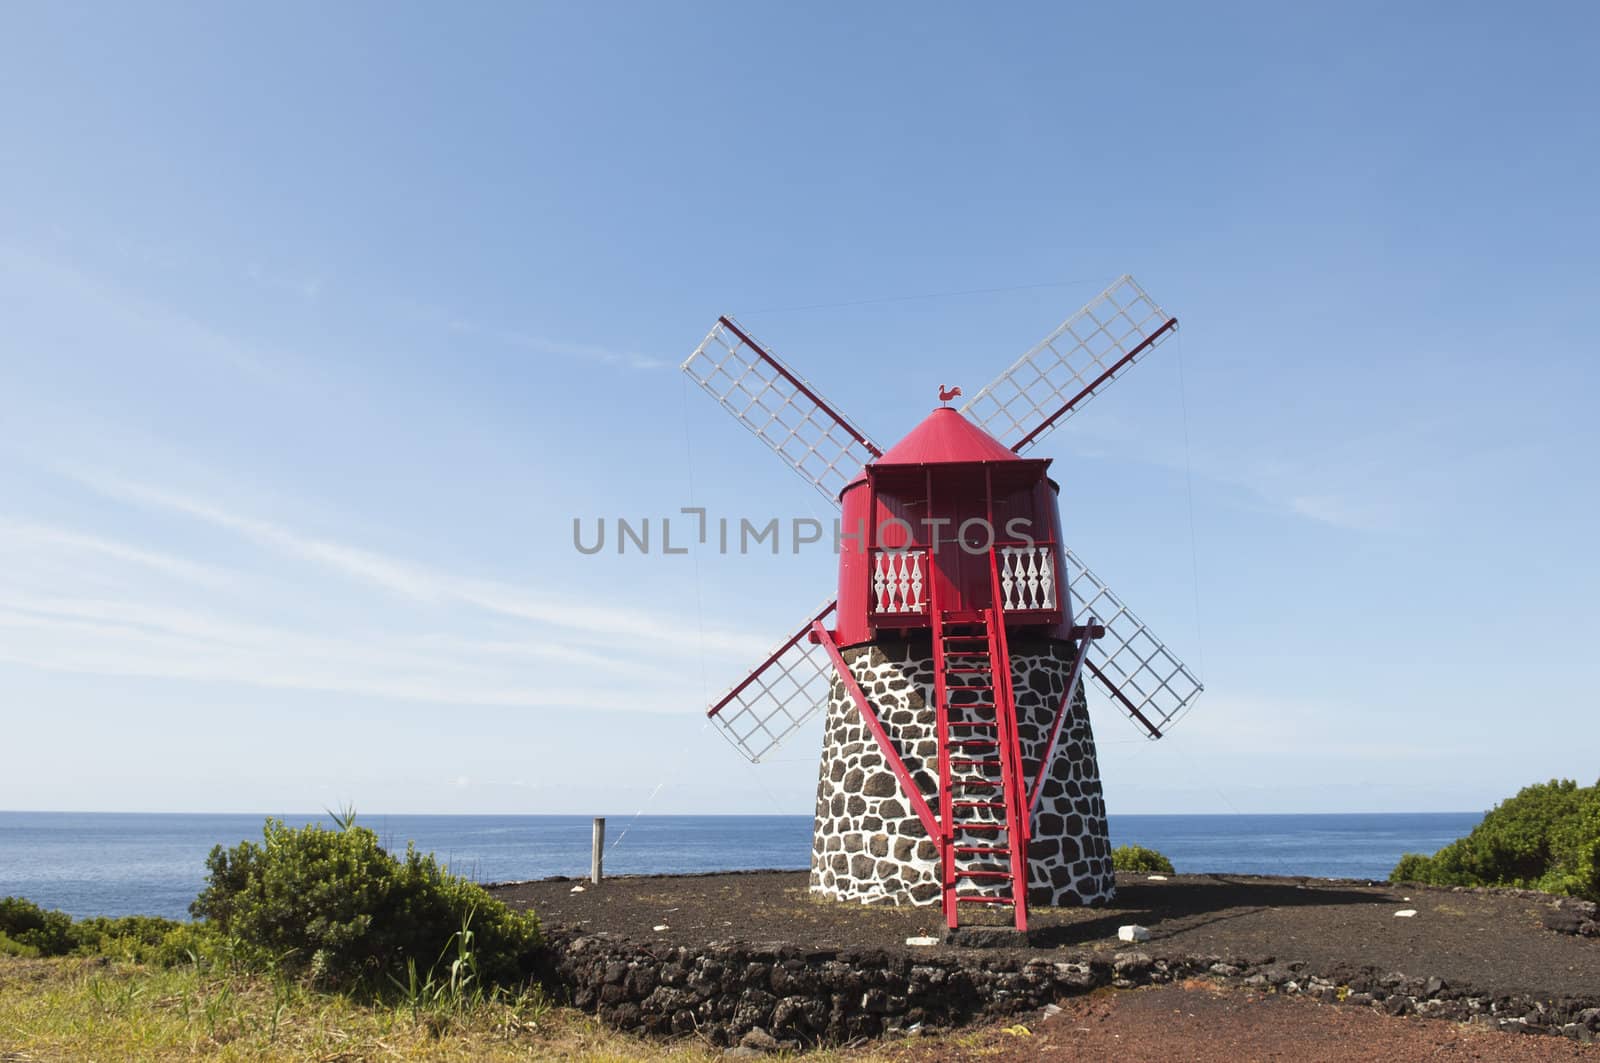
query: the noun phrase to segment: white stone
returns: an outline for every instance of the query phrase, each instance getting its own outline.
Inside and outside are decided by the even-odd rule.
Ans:
[[[572,893],[577,893],[584,892],[586,888],[581,885],[576,885],[569,891]]]
[[[1117,937],[1123,942],[1144,942],[1149,940],[1151,936],[1150,931],[1145,927],[1134,924],[1120,926]]]
[[[1167,881],[1167,876],[1158,874],[1152,874],[1148,876],[1148,880],[1151,881],[1162,882]]]
[[[1394,916],[1400,918],[1410,918],[1414,917],[1419,913],[1414,909],[1402,909],[1394,913]]]
[[[662,932],[671,928],[666,924],[658,924],[653,927],[654,932]]]
[[[924,947],[937,945],[940,942],[938,938],[930,936],[915,936],[906,938],[905,943],[908,946]]]

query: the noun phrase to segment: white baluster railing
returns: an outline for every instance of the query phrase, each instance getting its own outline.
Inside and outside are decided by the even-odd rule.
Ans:
[[[882,614],[919,614],[926,611],[924,553],[920,551],[885,551],[874,553],[872,565],[872,597],[873,611]]]
[[[1047,544],[1030,546],[1003,546],[998,548],[1003,609],[1010,611],[1053,611],[1059,608],[1056,595],[1056,581],[1054,547]]]

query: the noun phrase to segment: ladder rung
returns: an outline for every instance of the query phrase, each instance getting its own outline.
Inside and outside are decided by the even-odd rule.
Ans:
[[[996,658],[996,624],[1005,622],[999,610],[958,612],[938,610],[932,614],[938,676],[944,696],[939,706],[941,775],[951,848],[945,850],[948,874],[941,885],[952,928],[959,924],[955,909],[964,903],[1012,906],[1019,929],[1026,925],[1025,875],[1019,878],[1017,810],[1007,798],[1006,758],[1000,756],[1001,739],[1016,740],[1016,734],[1008,732],[999,701],[1009,682]],[[1011,894],[989,895],[958,892],[962,883],[981,889],[986,884],[1009,885]],[[990,844],[953,845],[954,838],[986,833]],[[954,789],[977,791],[967,796],[986,796],[1000,800],[951,800]],[[986,716],[990,719],[945,720],[947,714]],[[989,820],[965,822],[956,817],[966,811]],[[952,773],[952,768],[976,772],[964,778]],[[1009,870],[994,869],[993,864],[1009,862]],[[957,857],[970,862],[966,868],[956,866]],[[985,776],[1000,768],[999,778]],[[989,760],[978,750],[992,750]],[[1024,839],[1028,824],[1019,824]],[[974,734],[990,737],[963,737]]]

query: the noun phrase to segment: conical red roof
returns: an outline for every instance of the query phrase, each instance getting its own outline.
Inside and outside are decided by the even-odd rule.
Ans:
[[[877,466],[904,464],[928,464],[974,462],[1015,461],[1022,460],[1006,446],[968,420],[954,408],[941,407],[934,410],[908,434],[873,463]]]

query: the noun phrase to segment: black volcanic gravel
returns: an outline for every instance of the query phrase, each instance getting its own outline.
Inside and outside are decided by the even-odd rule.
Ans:
[[[1600,997],[1600,940],[1554,933],[1541,925],[1550,900],[1505,892],[1465,891],[1329,880],[1238,876],[1171,876],[1166,882],[1119,874],[1117,900],[1109,907],[1032,910],[1028,954],[1061,958],[1064,951],[1109,953],[1133,947],[1116,939],[1120,925],[1136,923],[1151,930],[1151,941],[1137,947],[1156,956],[1214,955],[1220,958],[1302,960],[1321,970],[1373,968],[1441,979],[1489,994]],[[772,871],[683,876],[617,877],[596,886],[568,878],[498,885],[491,892],[514,907],[532,907],[548,926],[591,933],[602,931],[633,940],[699,944],[711,941],[775,942],[820,949],[872,947],[904,951],[906,937],[943,933],[939,909],[865,906],[818,899],[807,893],[807,872]],[[1413,919],[1394,916],[1400,909],[1416,909]]]

